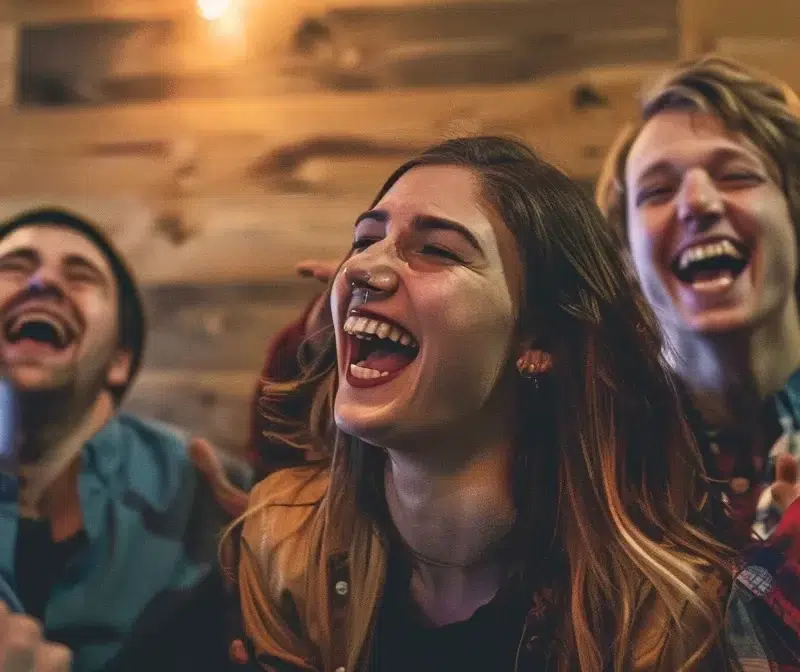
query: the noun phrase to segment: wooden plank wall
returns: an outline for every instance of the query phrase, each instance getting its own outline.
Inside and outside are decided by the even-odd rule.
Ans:
[[[291,0],[275,3],[253,3],[247,29],[259,37],[251,59],[232,69],[228,63],[239,55],[196,16],[194,0],[0,0],[0,218],[42,202],[66,205],[97,219],[127,256],[144,285],[151,319],[150,340],[144,367],[126,408],[181,426],[227,450],[240,451],[246,442],[251,399],[269,338],[302,310],[320,285],[292,279],[293,265],[305,257],[341,257],[349,240],[353,220],[395,166],[422,147],[449,136],[468,133],[508,133],[526,140],[574,177],[591,182],[619,128],[637,112],[636,96],[642,85],[678,53],[692,56],[711,47],[752,60],[799,84],[797,0],[742,0]],[[140,40],[120,41],[119,48],[101,50],[93,39],[74,51],[58,48],[50,28],[69,23],[95,35],[99,21],[178,22],[182,31],[170,50],[139,53]],[[27,70],[41,77],[60,64],[84,104],[53,107],[20,106]],[[167,101],[112,96],[155,77],[169,78],[179,95]],[[208,81],[233,69],[237,74],[228,91],[209,92]],[[21,58],[26,46],[43,50],[34,58]]]
[[[182,427],[196,435],[206,438],[222,449],[240,453],[246,444],[250,418],[250,404],[263,361],[267,342],[279,329],[297,317],[308,303],[323,287],[316,282],[299,280],[267,283],[167,285],[147,287],[144,293],[148,308],[150,333],[143,368],[125,405],[127,410]]]

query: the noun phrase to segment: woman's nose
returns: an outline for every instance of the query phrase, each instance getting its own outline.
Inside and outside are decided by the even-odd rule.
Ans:
[[[391,294],[396,290],[398,283],[398,277],[395,271],[385,265],[378,265],[371,267],[349,265],[345,270],[345,278],[348,283],[354,290],[369,291],[370,293],[385,294]]]

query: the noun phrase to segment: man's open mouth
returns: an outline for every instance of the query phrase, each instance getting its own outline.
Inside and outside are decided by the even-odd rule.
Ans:
[[[732,239],[724,238],[688,246],[678,254],[671,265],[672,271],[680,281],[696,290],[705,291],[723,290],[731,286],[749,264],[752,253],[740,242]]]
[[[416,357],[419,351],[418,342],[411,333],[401,326],[381,318],[358,314],[348,316],[343,328],[345,332],[351,336],[349,370],[349,376],[356,380],[377,382],[393,377],[409,365]]]
[[[13,344],[29,341],[41,345],[48,346],[54,350],[59,351],[66,349],[75,341],[76,335],[75,331],[67,321],[53,314],[43,311],[31,310],[14,315],[3,324],[4,336],[7,342]]]

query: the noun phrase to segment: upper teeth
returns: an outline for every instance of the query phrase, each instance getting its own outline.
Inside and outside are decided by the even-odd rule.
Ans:
[[[684,269],[691,263],[715,256],[729,256],[738,259],[744,258],[742,254],[729,240],[723,240],[708,244],[701,244],[691,247],[683,252],[680,256],[679,261],[679,268]]]
[[[361,316],[349,316],[344,324],[344,331],[359,338],[365,338],[376,337],[382,339],[389,339],[395,342],[398,342],[405,346],[413,347],[417,347],[416,341],[409,333],[398,327],[379,320]]]
[[[26,324],[33,322],[43,322],[51,326],[55,331],[58,337],[61,342],[66,342],[67,338],[67,334],[64,326],[49,314],[40,312],[30,312],[19,316],[13,321],[9,330],[9,336],[16,336]]]

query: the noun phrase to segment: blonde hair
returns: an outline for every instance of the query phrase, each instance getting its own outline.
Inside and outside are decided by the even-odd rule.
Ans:
[[[520,434],[510,486],[519,517],[514,535],[518,563],[535,573],[553,572],[563,591],[563,614],[558,614],[559,669],[603,672],[610,662],[616,672],[635,668],[646,657],[636,636],[655,603],[662,617],[648,621],[650,643],[674,645],[676,669],[692,669],[712,648],[722,620],[720,597],[697,590],[711,572],[726,585],[730,578],[728,551],[702,530],[706,488],[702,460],[674,381],[661,355],[661,343],[654,316],[617,253],[618,245],[593,202],[580,188],[521,143],[501,138],[463,138],[434,147],[398,169],[385,184],[375,202],[406,172],[424,164],[466,166],[480,177],[486,199],[514,234],[525,273],[519,321],[539,327],[541,346],[552,353],[553,368],[536,393],[529,385],[521,388]],[[348,524],[340,519],[356,511],[385,533],[391,524],[383,490],[385,453],[337,430],[331,443],[330,411],[338,381],[333,343],[299,381],[264,385],[267,420],[281,422],[275,402],[318,391],[305,431],[309,446],[322,441],[336,447],[329,460],[331,481],[325,503],[326,524]],[[324,559],[310,556],[309,602],[324,605]],[[245,612],[249,632],[259,634],[260,623]]]
[[[627,216],[625,182],[625,167],[631,148],[646,123],[661,112],[672,110],[692,110],[717,116],[729,131],[745,136],[774,163],[778,169],[795,227],[800,223],[800,100],[795,92],[783,81],[730,59],[711,55],[680,64],[665,72],[643,91],[640,104],[641,118],[623,128],[615,140],[604,162],[596,187],[596,201],[610,224],[618,230],[623,240],[627,238]]]

